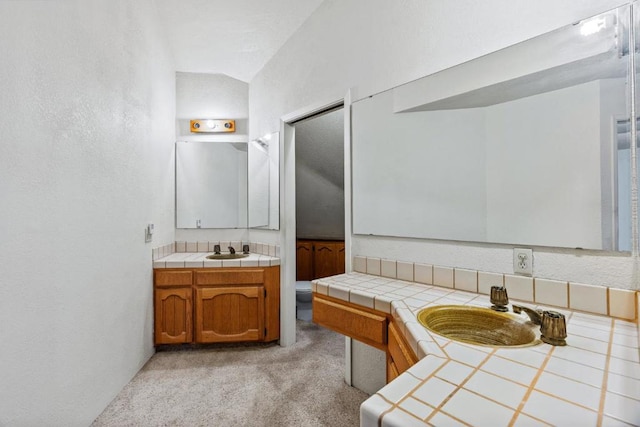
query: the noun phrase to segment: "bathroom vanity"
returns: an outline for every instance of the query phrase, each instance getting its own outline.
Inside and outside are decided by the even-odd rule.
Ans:
[[[638,334],[635,312],[626,319],[583,313],[564,308],[559,310],[568,318],[567,347],[556,347],[538,342],[533,345],[507,348],[462,343],[431,332],[420,324],[417,317],[422,308],[446,304],[485,308],[490,306],[489,295],[356,272],[316,280],[312,281],[314,322],[384,351],[387,355],[387,384],[361,405],[361,426],[434,425],[600,425],[616,421],[636,424],[640,415],[640,405],[630,384],[640,377],[640,365],[637,352]],[[523,315],[522,322],[529,319]]]
[[[206,261],[206,253],[182,253],[168,256],[154,263],[154,294],[155,344],[198,344],[232,342],[268,342],[278,340],[280,331],[279,313],[280,305],[280,267],[277,258],[253,255],[242,260],[220,261]]]

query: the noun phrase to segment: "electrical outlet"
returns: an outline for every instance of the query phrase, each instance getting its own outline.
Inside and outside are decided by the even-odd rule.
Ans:
[[[523,275],[532,276],[533,266],[533,253],[532,249],[514,248],[513,255],[513,267],[514,273]]]

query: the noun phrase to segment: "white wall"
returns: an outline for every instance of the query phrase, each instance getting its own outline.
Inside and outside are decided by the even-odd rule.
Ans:
[[[357,0],[348,1],[326,0],[301,28],[250,83],[250,135],[260,135],[275,127],[282,116],[309,106],[342,98],[350,87],[354,99],[358,99],[524,40],[625,3],[619,0],[600,0],[587,2],[574,0],[559,3],[549,0],[535,2],[499,0],[479,2],[468,0],[449,2],[414,0],[402,2],[402,8],[393,2]],[[512,247],[487,244],[470,244],[442,241],[355,236],[353,242],[353,253],[357,255],[376,256],[499,272],[512,272]],[[637,261],[626,255],[547,248],[534,248],[534,276],[626,288],[633,288],[638,279]]]
[[[89,5],[77,0],[0,2],[0,159],[0,258],[2,262],[0,291],[0,426],[88,426],[153,353],[152,247],[174,241],[173,164],[175,85],[173,65],[156,22],[152,1],[96,0]],[[144,242],[144,227],[154,221],[156,232],[153,243]]]
[[[248,104],[248,84],[244,82],[222,74],[212,74],[177,72],[176,77],[176,140],[201,141],[214,141],[247,142],[249,109]],[[237,229],[229,228],[208,229],[176,229],[176,241],[244,241],[248,240],[248,231],[244,228]],[[232,133],[210,134],[191,134],[189,124],[190,119],[203,119],[204,118],[229,119],[236,119],[236,132]],[[246,204],[243,209],[246,214]],[[242,222],[246,223],[246,216]]]

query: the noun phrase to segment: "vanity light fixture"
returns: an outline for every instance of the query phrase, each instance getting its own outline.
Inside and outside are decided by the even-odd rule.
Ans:
[[[225,119],[195,119],[190,121],[190,129],[192,133],[224,133],[235,132],[235,120]]]

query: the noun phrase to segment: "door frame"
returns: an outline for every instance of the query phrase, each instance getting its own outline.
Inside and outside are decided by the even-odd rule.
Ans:
[[[352,231],[351,199],[352,195],[351,174],[351,90],[348,90],[343,99],[335,99],[302,108],[281,117],[280,122],[280,146],[282,155],[281,174],[284,178],[280,182],[280,213],[282,252],[281,281],[281,324],[280,345],[285,346],[294,344],[296,331],[295,305],[296,259],[296,245],[295,150],[295,130],[294,123],[322,112],[342,106],[344,115],[344,170],[345,218],[345,272],[352,271],[351,241]],[[345,378],[350,385],[351,365],[347,363]],[[347,361],[350,361],[350,340],[346,346],[347,356]]]

